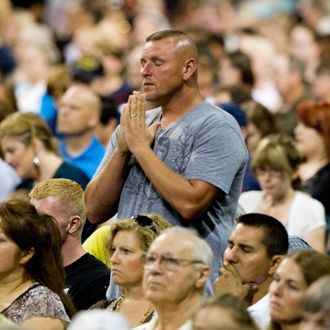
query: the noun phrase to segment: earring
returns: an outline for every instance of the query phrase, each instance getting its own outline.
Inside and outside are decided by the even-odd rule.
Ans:
[[[32,161],[34,166],[38,168],[39,166],[40,168],[40,161],[39,157],[35,156]]]

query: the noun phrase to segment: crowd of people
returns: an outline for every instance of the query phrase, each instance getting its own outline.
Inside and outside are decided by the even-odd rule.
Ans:
[[[219,1],[123,0],[119,1],[91,0],[1,0],[0,8],[0,329],[89,330],[133,329],[142,330],[209,330],[220,329],[289,330],[330,329],[330,320],[330,6],[327,0],[229,0]]]

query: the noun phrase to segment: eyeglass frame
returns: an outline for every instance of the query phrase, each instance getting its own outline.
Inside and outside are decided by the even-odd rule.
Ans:
[[[254,171],[256,176],[264,176],[266,174],[270,175],[272,177],[281,177],[281,176],[283,173],[284,172],[283,169],[280,169],[268,167],[266,168],[256,168]]]
[[[138,225],[144,228],[149,228],[153,233],[157,234],[157,228],[153,220],[149,217],[145,215],[138,214],[135,216],[133,216],[128,219],[133,220],[138,224]]]
[[[153,266],[158,259],[159,261],[159,265],[163,268],[167,270],[172,270],[170,271],[176,270],[180,267],[183,266],[187,266],[193,264],[205,264],[205,262],[199,260],[195,260],[180,258],[175,257],[168,255],[159,255],[149,254],[149,258],[154,256],[153,262],[149,259],[149,265],[148,262],[148,254],[146,253],[141,256],[141,261],[143,265],[145,268],[149,268]],[[182,263],[187,263],[185,264]]]

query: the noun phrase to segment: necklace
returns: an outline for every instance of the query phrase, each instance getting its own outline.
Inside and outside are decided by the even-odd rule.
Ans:
[[[143,324],[150,316],[153,313],[154,307],[150,302],[150,304],[147,309],[142,318],[139,322],[138,324]],[[123,295],[118,298],[116,303],[114,307],[114,309],[116,312],[120,312],[120,309],[122,304],[125,299],[125,296]]]

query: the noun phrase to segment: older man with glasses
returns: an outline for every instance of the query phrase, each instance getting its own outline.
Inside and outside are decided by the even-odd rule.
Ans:
[[[207,243],[202,239],[192,230],[180,227],[174,227],[164,231],[161,235],[157,237],[150,247],[147,254],[143,256],[144,268],[143,290],[145,295],[153,304],[157,312],[157,316],[153,318],[150,322],[134,328],[137,330],[150,330],[155,329],[159,330],[170,329],[188,330],[191,329],[191,318],[193,313],[202,301],[205,287],[211,271],[213,255],[211,250]]]

